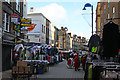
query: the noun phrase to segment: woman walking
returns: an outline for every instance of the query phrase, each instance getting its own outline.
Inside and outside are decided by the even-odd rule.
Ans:
[[[78,54],[75,55],[74,63],[75,71],[79,70],[78,69]]]

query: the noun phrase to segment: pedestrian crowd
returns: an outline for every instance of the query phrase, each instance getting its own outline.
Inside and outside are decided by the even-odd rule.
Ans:
[[[70,68],[74,67],[75,71],[79,71],[80,69],[80,67],[84,68],[82,69],[85,70],[85,63],[87,59],[87,54],[82,55],[82,52],[76,51],[74,51],[74,52],[70,54],[70,56],[67,60],[67,64],[69,68]],[[83,66],[81,66],[81,65],[82,65]]]

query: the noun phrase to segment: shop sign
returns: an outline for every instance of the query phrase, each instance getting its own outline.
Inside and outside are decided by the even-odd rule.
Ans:
[[[14,28],[16,32],[20,32],[21,30],[21,26],[19,25],[15,25]]]
[[[11,17],[11,22],[17,23],[18,21],[18,15],[16,14],[12,14]]]
[[[31,19],[21,19],[21,26],[31,26]]]
[[[27,33],[28,31],[28,29],[24,27],[22,28],[21,29],[21,33]]]
[[[35,35],[35,38],[39,38],[39,35]]]
[[[31,19],[21,19],[21,22],[31,22]]]

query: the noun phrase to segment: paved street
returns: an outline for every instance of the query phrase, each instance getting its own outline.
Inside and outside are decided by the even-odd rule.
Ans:
[[[38,80],[40,78],[83,78],[84,76],[84,71],[82,69],[79,71],[74,71],[74,69],[68,69],[66,65],[66,61],[64,61],[57,64],[53,65],[52,64],[49,68],[49,71],[43,74],[37,75]],[[11,78],[11,70],[3,72],[3,78]],[[30,78],[34,78],[37,76],[34,75]]]
[[[49,72],[44,73],[46,74],[37,75],[37,78],[83,78],[84,76],[84,71],[82,70],[78,71],[74,71],[74,69],[68,69],[66,65],[66,61],[64,61],[58,64],[56,64],[52,66],[50,66],[49,71]],[[32,77],[33,77],[33,76],[32,75]]]

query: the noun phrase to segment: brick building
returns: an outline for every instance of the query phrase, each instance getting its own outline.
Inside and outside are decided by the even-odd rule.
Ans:
[[[98,2],[96,12],[96,33],[101,37],[102,37],[103,29],[104,25],[108,23],[110,21],[112,21],[116,24],[120,25],[120,19],[116,19],[119,18],[120,18],[120,1],[118,2],[109,2],[109,0],[106,0],[106,3],[105,1],[103,2]],[[110,20],[111,19],[113,20]]]

